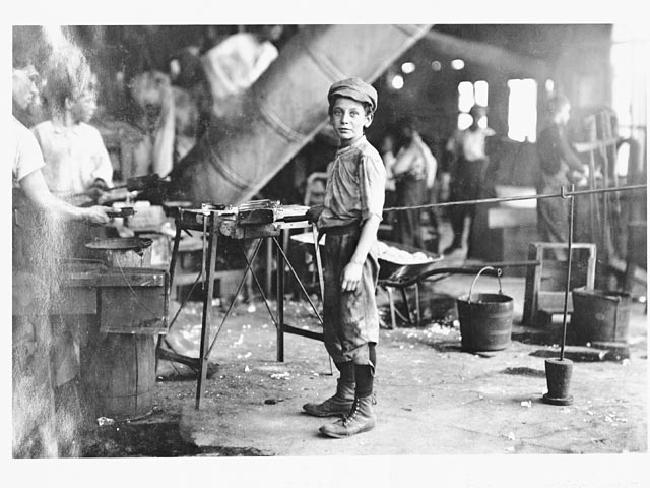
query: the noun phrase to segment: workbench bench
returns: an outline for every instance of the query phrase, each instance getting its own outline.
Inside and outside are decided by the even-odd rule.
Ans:
[[[323,323],[322,318],[287,256],[283,247],[283,234],[292,229],[302,229],[316,232],[315,226],[307,221],[281,221],[251,225],[242,225],[237,219],[230,216],[221,216],[215,211],[196,209],[180,209],[176,218],[176,230],[170,267],[170,283],[174,285],[174,273],[182,233],[188,231],[197,231],[202,233],[203,241],[203,261],[202,265],[203,283],[203,299],[199,358],[191,361],[198,372],[195,407],[199,410],[204,391],[209,355],[216,341],[219,331],[232,312],[249,271],[259,292],[263,299],[268,312],[276,328],[276,359],[280,362],[284,361],[284,333],[291,333],[315,340],[323,341],[323,333],[304,329],[287,324],[284,319],[284,289],[285,267],[291,271],[320,323]],[[219,237],[227,237],[242,241],[256,241],[250,256],[245,254],[246,264],[238,288],[213,337],[209,337],[213,318],[212,301],[214,285],[215,262]],[[269,242],[275,252],[276,274],[276,313],[274,314],[262,287],[253,270],[253,263],[264,240]],[[317,247],[319,276],[322,276],[320,262],[320,253]]]

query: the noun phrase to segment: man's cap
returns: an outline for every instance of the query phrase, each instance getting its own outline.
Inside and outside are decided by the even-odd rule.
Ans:
[[[352,77],[335,82],[331,86],[328,93],[328,100],[331,105],[335,97],[343,97],[351,99],[361,103],[367,103],[371,105],[371,109],[373,113],[376,111],[377,105],[377,92],[374,87],[360,78],[356,77]]]

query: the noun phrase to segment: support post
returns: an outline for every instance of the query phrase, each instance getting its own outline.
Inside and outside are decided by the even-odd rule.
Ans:
[[[209,333],[211,321],[215,266],[217,245],[217,231],[215,227],[214,214],[210,213],[209,217],[204,215],[204,219],[207,219],[207,225],[204,225],[204,239],[207,228],[208,238],[208,253],[205,262],[205,280],[203,284],[204,295],[203,299],[202,322],[200,347],[199,356],[199,371],[197,384],[195,408],[198,410],[203,396],[203,389],[207,374]]]

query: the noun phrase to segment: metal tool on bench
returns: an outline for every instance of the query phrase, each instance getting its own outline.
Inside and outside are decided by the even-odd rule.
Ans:
[[[109,218],[123,218],[132,216],[136,213],[133,207],[122,207],[118,209],[113,209],[106,212]]]
[[[238,208],[237,221],[239,225],[245,226],[270,224],[276,222],[299,222],[308,220],[307,214],[308,206],[291,204],[289,205],[282,205],[279,201],[271,200],[257,200],[241,204]]]

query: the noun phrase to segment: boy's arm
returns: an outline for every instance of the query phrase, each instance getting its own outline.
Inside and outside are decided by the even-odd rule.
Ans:
[[[25,194],[35,205],[44,210],[49,211],[58,216],[66,220],[86,220],[92,223],[99,224],[106,224],[110,220],[106,212],[111,209],[107,207],[95,206],[84,208],[74,206],[54,196],[50,191],[40,170],[38,170],[30,173],[19,181],[19,185]]]
[[[384,203],[386,174],[382,162],[370,158],[362,162],[360,175],[361,185],[361,195],[363,210],[361,234],[355,250],[349,262],[343,270],[341,287],[342,291],[355,291],[361,281],[363,266],[368,255],[377,240],[377,234],[382,215]]]
[[[377,239],[377,234],[380,222],[380,218],[375,215],[371,215],[363,224],[359,241],[350,261],[345,267],[343,271],[343,277],[341,287],[341,291],[355,291],[361,280],[363,267],[368,254],[375,243]]]

